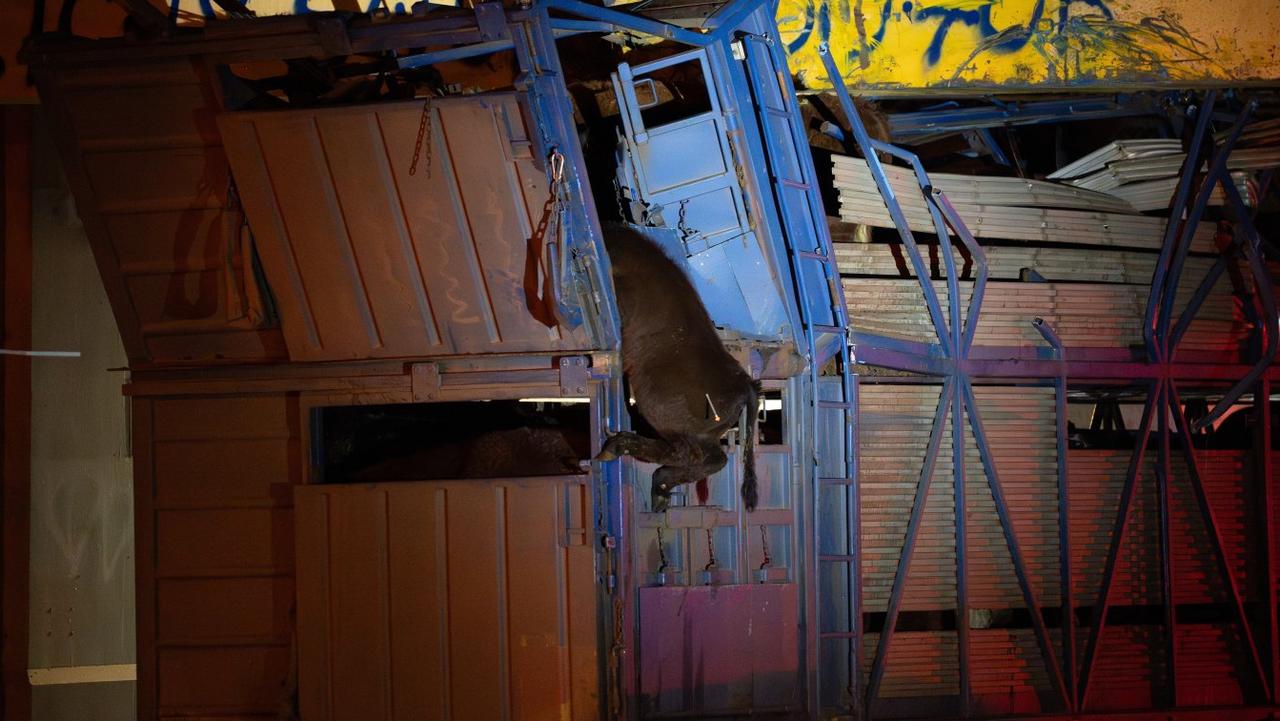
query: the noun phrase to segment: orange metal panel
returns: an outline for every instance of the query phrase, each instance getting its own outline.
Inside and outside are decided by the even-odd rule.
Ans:
[[[161,579],[156,586],[157,610],[157,642],[166,645],[215,645],[245,642],[268,643],[289,643],[289,616],[294,597],[294,585],[290,577],[263,577],[256,578],[182,579]]]
[[[212,716],[218,710],[230,713],[274,710],[283,698],[281,679],[286,678],[291,653],[287,645],[269,646],[241,646],[160,648],[158,654],[159,701],[162,708],[177,710],[207,709],[206,715]]]
[[[640,672],[641,714],[645,716],[678,713],[690,714],[795,708],[799,705],[798,590],[797,584],[753,584],[747,585],[647,587],[639,589],[639,616],[641,625]]]
[[[310,360],[584,349],[587,341],[579,331],[566,336],[541,322],[538,276],[546,274],[545,258],[529,257],[529,239],[548,192],[544,173],[535,165],[516,94],[433,100],[428,111],[420,101],[326,109],[226,114],[218,119],[267,274],[275,293],[292,358]],[[423,113],[428,113],[428,133],[417,173],[409,174]]]
[[[568,499],[584,491],[581,477],[482,481],[406,482],[395,484],[307,486],[297,489],[300,694],[303,717],[310,721],[406,719],[597,719],[595,579],[590,546],[565,546],[565,509],[582,508]]]
[[[281,395],[139,399],[135,416],[135,469],[137,548],[139,719],[170,716],[227,717],[274,714],[285,699],[290,668],[291,610],[294,600],[292,494],[281,490],[303,478],[297,399]]]
[[[449,698],[448,685],[448,636],[446,510],[444,488],[436,488],[422,493],[400,493],[388,508],[388,544],[394,551],[389,558],[388,579],[392,598],[413,598],[415,603],[395,603],[391,605],[391,625],[394,630],[391,664],[397,673],[416,682],[393,684],[393,721],[448,721]]]
[[[213,576],[220,575],[265,575],[289,572],[293,566],[292,513],[289,509],[249,509],[186,510],[161,510],[156,513],[157,569],[161,577]]]
[[[133,65],[81,66],[38,71],[40,94],[127,351],[132,363],[194,361],[210,362],[281,360],[285,355],[279,329],[268,327],[250,266],[249,239],[240,232],[244,217],[230,200],[231,174],[213,118],[221,109],[210,76],[192,59],[180,58]]]

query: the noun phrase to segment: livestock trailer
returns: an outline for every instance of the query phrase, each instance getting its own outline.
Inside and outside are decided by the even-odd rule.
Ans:
[[[1228,159],[1257,105],[1209,92],[923,109],[889,118],[895,141],[941,131],[972,133],[975,147],[999,154],[989,127],[1166,113],[1189,141],[1173,172],[1169,222],[1081,186],[929,173],[919,155],[868,132],[837,67],[857,55],[815,49],[840,109],[822,128],[849,152],[817,166],[773,4],[750,0],[703,4],[653,3],[629,11],[572,0],[418,7],[407,13],[233,17],[176,32],[135,1],[133,38],[87,42],[40,36],[25,51],[129,358],[135,504],[138,718],[475,719],[856,718],[1081,714],[1206,707],[1247,719],[1269,715],[1279,683],[1268,404],[1276,315],[1270,268]],[[661,513],[650,512],[648,463],[591,460],[608,434],[644,424],[630,409],[601,219],[619,218],[644,232],[684,268],[728,348],[765,390],[757,413],[760,507],[742,509],[740,438],[728,435],[729,465]],[[1144,402],[1138,443],[1085,451],[1070,439],[1068,402],[1104,399]],[[1207,426],[1248,397],[1262,411],[1257,452],[1196,450],[1180,390],[1214,402],[1199,418]],[[1251,292],[1248,317],[1214,283],[1243,273]],[[1213,197],[1234,210],[1234,233],[1202,220]],[[875,243],[850,243],[854,225],[881,229]]]
[[[192,34],[135,42],[37,43],[29,49],[35,75],[130,358],[136,479],[139,716],[263,714],[291,702],[305,719],[686,717],[709,714],[809,715],[848,704],[856,650],[856,497],[853,487],[854,380],[849,371],[844,303],[796,95],[769,7],[754,0],[719,7],[702,31],[572,1],[513,9],[496,2],[379,22],[333,15],[237,20]],[[737,498],[739,459],[710,479],[707,506],[680,497],[666,514],[650,513],[644,464],[588,462],[607,433],[630,426],[618,354],[618,327],[596,208],[610,202],[684,264],[729,348],[765,387],[759,509],[745,514]],[[464,74],[472,57],[508,52],[512,67],[485,71],[497,89],[361,103],[309,103],[269,90],[269,67],[408,48],[395,62],[404,72],[450,63]],[[560,56],[565,43],[588,49],[609,33],[642,33],[675,41],[644,61],[601,68],[593,79],[612,104],[616,136],[587,142],[611,167],[618,200],[594,194]],[[510,432],[513,418],[578,442],[571,465],[522,473],[532,455],[484,469],[431,456],[393,468],[384,463],[445,438],[490,457],[473,439]]]

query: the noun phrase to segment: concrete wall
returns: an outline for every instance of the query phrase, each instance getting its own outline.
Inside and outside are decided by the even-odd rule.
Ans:
[[[135,663],[135,628],[132,475],[126,403],[120,391],[127,374],[117,369],[126,365],[125,354],[89,246],[51,144],[37,116],[33,153],[34,174],[33,215],[34,274],[33,335],[36,349],[81,351],[79,359],[37,359],[33,364],[32,473],[30,607],[30,669]],[[34,721],[75,719],[111,721],[135,717],[133,682],[35,686],[33,690]]]

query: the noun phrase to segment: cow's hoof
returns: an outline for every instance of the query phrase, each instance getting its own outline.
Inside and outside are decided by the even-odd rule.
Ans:
[[[617,435],[607,439],[599,452],[594,458],[595,461],[607,462],[615,460],[619,458]]]
[[[655,513],[663,513],[668,510],[670,503],[670,496],[657,493],[653,493],[651,496],[651,511]]]

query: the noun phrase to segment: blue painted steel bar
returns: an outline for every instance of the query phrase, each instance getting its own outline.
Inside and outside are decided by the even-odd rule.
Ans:
[[[1188,469],[1190,482],[1200,510],[1202,519],[1213,546],[1218,569],[1228,588],[1254,670],[1265,696],[1270,697],[1271,685],[1260,654],[1246,611],[1243,597],[1227,556],[1218,524],[1204,487],[1195,450],[1191,441],[1191,432],[1183,413],[1175,384],[1171,381],[1167,385],[1167,408],[1173,415]]]
[[[939,241],[939,252],[944,265],[948,290],[948,301],[951,356],[961,357],[962,322],[961,317],[958,281],[952,245],[946,223],[942,214],[932,196],[932,184],[917,155],[906,150],[880,141],[871,140],[871,146],[877,153],[884,152],[907,162],[912,169],[922,193]],[[930,273],[923,281],[932,287],[932,277]]]
[[[1258,417],[1254,436],[1255,481],[1259,484],[1260,492],[1259,497],[1258,520],[1264,530],[1263,556],[1266,573],[1266,593],[1269,640],[1272,685],[1271,703],[1275,704],[1280,693],[1280,619],[1275,611],[1278,602],[1276,566],[1277,562],[1275,548],[1277,528],[1273,518],[1275,495],[1271,445],[1271,384],[1268,378],[1259,379],[1254,396],[1254,409]]]
[[[945,424],[955,391],[955,379],[947,378],[942,387],[908,522],[903,546],[899,558],[883,627],[877,646],[867,682],[865,708],[869,712],[878,692],[896,625],[913,553],[933,476]]]
[[[931,321],[940,343],[948,356],[954,355],[954,349],[950,347],[950,337],[936,293],[931,281],[931,273],[925,263],[875,150],[875,143],[869,136],[860,118],[827,45],[823,43],[819,47],[819,51],[846,118],[903,243],[907,249],[914,271],[923,291]],[[886,152],[898,151],[891,146],[886,146]]]
[[[1097,656],[1102,632],[1105,625],[1119,552],[1128,526],[1130,512],[1151,430],[1151,422],[1154,414],[1165,412],[1162,400],[1164,385],[1163,380],[1150,383],[1138,434],[1137,443],[1131,456],[1119,502],[1100,591],[1094,602],[1089,639],[1078,683],[1077,712],[1083,712],[1087,706],[1093,667]]]
[[[510,49],[514,46],[509,39],[505,39],[459,46],[401,57],[397,58],[397,65],[403,69],[417,68],[444,62],[479,56]]]
[[[1256,106],[1256,102],[1250,102],[1239,116],[1232,130],[1224,142],[1216,149],[1190,211],[1185,217],[1180,237],[1168,269],[1161,300],[1162,306],[1158,320],[1157,338],[1162,345],[1162,358],[1172,359],[1168,335],[1173,308],[1185,261],[1189,252],[1191,241],[1207,207],[1218,178],[1225,178],[1229,184],[1231,180],[1227,167],[1227,161],[1249,117]]]
[[[514,45],[510,39],[503,39],[448,48],[400,57],[396,60],[398,67],[405,69],[417,68],[445,62],[479,56],[512,49]],[[588,32],[607,32],[612,26],[600,23],[577,21],[565,21],[572,23],[580,23],[589,27],[572,28],[568,27],[557,27],[554,32],[556,39]]]
[[[1070,519],[1070,502],[1068,464],[1067,382],[1064,345],[1053,327],[1041,318],[1035,318],[1031,323],[1053,349],[1061,368],[1060,374],[1054,378],[1056,423],[1055,427],[1057,458],[1059,554],[1064,679],[1068,694],[1069,702],[1068,711],[1075,711],[1076,697],[1076,626],[1073,588]]]
[[[970,232],[957,211],[941,189],[934,187],[932,191],[932,200],[970,253],[977,269],[964,328],[962,349],[959,356],[967,359],[972,347],[977,328],[980,321],[980,314],[989,276],[989,265],[986,253]]]
[[[855,375],[849,375],[849,397],[853,406],[845,411],[849,421],[846,425],[846,476],[854,481],[846,487],[846,503],[848,534],[847,546],[850,554],[854,559],[849,568],[848,590],[851,607],[850,631],[855,635],[850,640],[849,659],[850,669],[849,692],[854,708],[855,717],[861,716],[862,705],[861,684],[863,622],[862,617],[861,530],[861,514],[859,478],[859,457],[857,451],[860,440],[860,427],[858,419],[859,395],[859,378]],[[847,369],[847,361],[841,364]]]
[[[1151,289],[1144,316],[1143,335],[1149,361],[1163,360],[1162,345],[1156,341],[1156,312],[1165,291],[1165,279],[1171,254],[1189,194],[1192,181],[1198,172],[1200,150],[1204,141],[1216,96],[1216,90],[1208,90],[1198,115],[1195,129],[1174,197],[1159,258],[1156,264],[1151,283]]]
[[[1235,210],[1237,227],[1244,235],[1241,247],[1248,261],[1254,280],[1254,297],[1261,303],[1263,311],[1263,322],[1259,330],[1263,335],[1264,350],[1260,359],[1215,405],[1204,418],[1198,420],[1194,425],[1197,430],[1206,427],[1222,416],[1271,366],[1275,359],[1280,343],[1276,333],[1280,330],[1280,318],[1278,318],[1273,281],[1261,254],[1261,237],[1238,191],[1228,176],[1224,175],[1221,182],[1228,204]]]
[[[547,0],[542,9],[551,8],[584,18],[609,23],[621,28],[627,29],[676,41],[691,46],[704,46],[713,40],[708,35],[645,17],[600,6],[592,5],[581,0]]]
[[[788,156],[799,170],[801,184],[805,189],[810,227],[794,227],[799,219],[785,212],[779,221],[794,276],[803,288],[808,281],[812,260],[818,260],[821,270],[819,280],[828,292],[829,311],[835,328],[826,328],[813,321],[818,309],[809,307],[813,297],[802,292],[798,312],[810,353],[816,353],[816,333],[839,334],[843,345],[848,346],[848,315],[839,274],[812,159],[807,147],[778,148],[782,129],[770,124],[777,116],[767,103],[761,103],[757,117],[761,125],[759,142],[765,147],[769,165],[759,177],[796,180],[787,171]],[[862,718],[863,698],[859,688],[862,675],[862,639],[860,555],[860,509],[856,431],[857,378],[851,375],[851,358],[842,349],[838,367],[845,402],[845,449],[846,499],[849,562],[848,569],[848,676],[846,680],[852,716]],[[772,4],[760,4],[754,13],[735,23],[748,30],[741,37],[748,65],[761,58],[751,52],[763,48],[770,62],[764,76],[755,78],[755,83],[779,84],[791,138],[802,139],[806,137],[782,44],[775,40],[778,36]],[[807,577],[805,588],[807,618],[812,630],[806,634],[806,655],[807,705],[815,716],[821,711],[822,670],[819,663],[820,606],[817,602],[818,564],[807,565],[811,557],[806,551]],[[752,87],[741,65],[728,61],[734,56],[727,40],[716,45],[714,56],[724,63],[739,98],[758,97],[763,88]],[[809,384],[815,394],[819,387],[822,365],[810,359]],[[805,486],[814,490],[807,520],[815,521],[819,497],[816,484]],[[756,126],[745,121],[740,125],[749,143]],[[816,455],[807,464],[816,479],[820,472]],[[812,549],[817,549],[817,524],[813,522]],[[808,260],[803,262],[801,253],[809,253]]]
[[[716,42],[729,39],[746,18],[763,4],[765,0],[731,0],[720,8],[703,24],[707,27],[713,28],[712,37]]]
[[[597,32],[608,33],[618,30],[618,26],[607,22],[588,20],[582,20],[567,18],[551,18],[550,22],[554,31],[570,31],[579,33],[592,32]]]
[[[1166,675],[1169,695],[1168,705],[1175,707],[1179,706],[1176,602],[1175,583],[1176,572],[1171,537],[1172,510],[1170,430],[1167,423],[1168,414],[1162,411],[1158,416],[1158,432],[1160,440],[1158,458],[1155,468],[1157,487],[1159,524],[1160,528],[1161,582],[1165,632],[1165,651],[1167,667]],[[1181,440],[1187,444],[1191,440],[1184,436]]]
[[[1157,98],[1147,95],[1131,95],[1112,98],[1088,97],[1065,100],[1019,103],[963,108],[950,108],[888,115],[888,122],[892,137],[897,140],[919,136],[1015,125],[1028,125],[1152,114],[1158,110]]]
[[[1036,637],[1041,650],[1046,670],[1066,709],[1072,706],[1063,676],[1063,672],[1043,618],[1043,612],[1038,600],[1024,561],[1017,535],[1003,493],[1003,489],[989,444],[979,409],[969,379],[960,376],[956,381],[963,395],[973,439],[979,453],[995,509],[1001,525],[1012,564],[1021,589],[1023,599],[1031,616]]]
[[[544,145],[564,153],[568,202],[564,217],[569,245],[562,252],[570,253],[589,286],[586,294],[597,305],[596,312],[585,314],[590,336],[598,348],[619,349],[618,314],[594,198],[586,177],[586,166],[574,119],[573,105],[564,82],[551,21],[545,6],[533,7],[521,20],[507,25],[518,60]],[[608,570],[606,591],[598,596],[601,649],[607,669],[601,676],[599,689],[603,707],[611,717],[620,717],[625,698],[633,704],[631,718],[637,713],[632,683],[635,659],[628,649],[634,648],[634,607],[624,601],[633,586],[631,556],[617,548],[618,539],[630,538],[629,509],[623,487],[622,463],[614,461],[600,465],[591,500],[597,523],[605,535],[604,546],[599,552]],[[602,419],[608,432],[623,430],[627,417],[623,407],[621,369],[612,370],[608,391],[601,396],[612,400]]]
[[[1178,321],[1174,326],[1169,341],[1171,358],[1175,358],[1178,350],[1179,343],[1210,293],[1226,270],[1228,261],[1234,256],[1234,250],[1238,245],[1238,241],[1232,244],[1232,248],[1225,251],[1215,259],[1214,265],[1210,269],[1197,287],[1187,305],[1183,310]]]
[[[970,632],[968,581],[967,500],[964,425],[964,396],[958,392],[953,392],[951,420],[952,439],[953,488],[955,518],[954,523],[956,564],[956,591],[957,595],[956,618],[958,670],[958,683],[961,715],[966,717],[970,714],[972,705],[972,688],[970,672]],[[951,378],[952,383],[965,383],[964,379]]]

